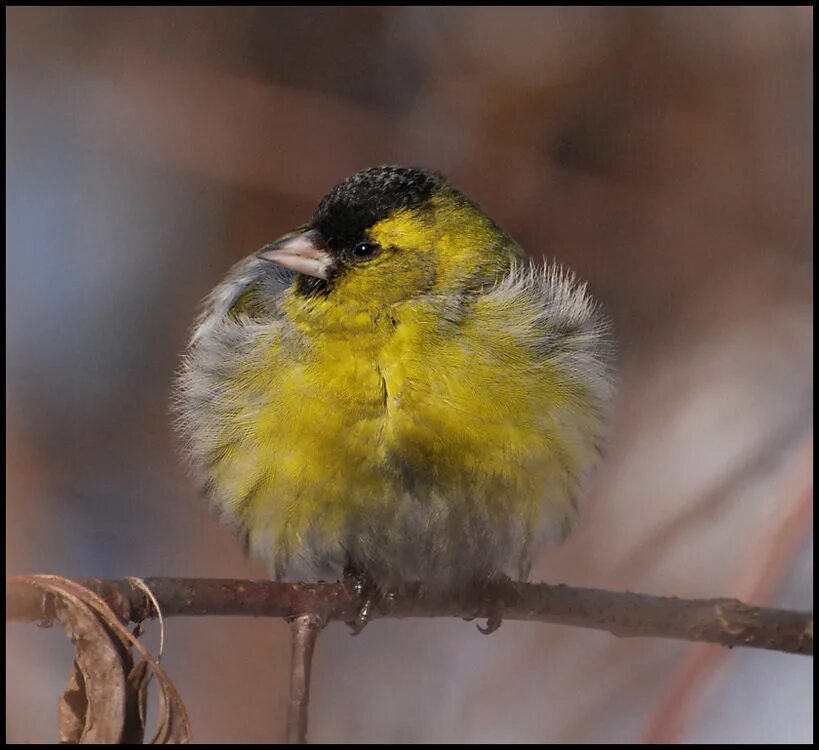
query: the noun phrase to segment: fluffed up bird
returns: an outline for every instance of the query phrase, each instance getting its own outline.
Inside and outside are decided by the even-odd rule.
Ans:
[[[514,241],[470,200],[439,174],[394,165],[360,171],[329,191],[308,223],[236,265],[205,301],[178,378],[173,402],[190,465],[206,496],[253,552],[268,561],[277,579],[332,580],[351,570],[385,591],[414,581],[433,591],[466,585],[507,574],[524,580],[540,542],[567,534],[583,484],[598,456],[611,389],[606,320],[584,286],[571,273],[526,259]]]

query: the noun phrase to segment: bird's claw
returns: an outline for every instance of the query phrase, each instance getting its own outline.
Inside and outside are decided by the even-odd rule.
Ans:
[[[354,594],[359,598],[360,604],[356,618],[345,622],[351,628],[351,636],[358,636],[369,622],[373,605],[380,599],[380,593],[378,589],[367,576],[350,568],[344,568],[344,581],[351,589]]]
[[[477,629],[484,635],[488,635],[500,628],[503,620],[502,611],[499,611],[493,612],[487,617],[487,622],[486,627],[483,627],[479,624],[476,625]]]
[[[370,611],[372,606],[372,599],[368,597],[362,602],[355,620],[346,621],[346,624],[350,627],[352,636],[356,636],[360,634],[369,622]]]
[[[477,629],[484,635],[488,635],[499,629],[503,621],[504,608],[505,604],[503,595],[504,589],[511,579],[505,577],[487,580],[481,584],[481,604],[479,612],[488,612],[486,626],[476,625]],[[476,618],[472,617],[463,619],[471,620]]]

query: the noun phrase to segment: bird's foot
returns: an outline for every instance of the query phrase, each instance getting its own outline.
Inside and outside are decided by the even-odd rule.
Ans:
[[[480,603],[477,613],[470,620],[486,612],[487,619],[486,626],[477,625],[477,629],[484,635],[488,635],[499,629],[503,621],[505,602],[504,595],[511,580],[507,575],[497,575],[479,583],[478,588],[480,595]]]
[[[351,635],[358,636],[368,623],[372,609],[381,600],[381,591],[367,575],[349,566],[344,568],[343,577],[344,582],[359,600],[359,607],[356,619],[345,622],[351,628]]]

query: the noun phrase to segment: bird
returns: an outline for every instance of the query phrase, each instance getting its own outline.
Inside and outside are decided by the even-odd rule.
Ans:
[[[183,454],[202,493],[251,553],[266,561],[273,577],[281,581],[330,581],[358,575],[381,591],[416,584],[435,592],[502,578],[527,579],[535,553],[545,541],[565,538],[602,451],[614,387],[609,321],[585,284],[560,265],[528,257],[513,239],[475,203],[438,172],[399,166],[376,166],[345,178],[322,198],[309,221],[236,264],[205,299],[174,383],[173,408]]]

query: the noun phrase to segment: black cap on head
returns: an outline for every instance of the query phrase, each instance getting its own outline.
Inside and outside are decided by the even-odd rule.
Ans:
[[[337,249],[358,241],[367,229],[396,210],[418,208],[426,203],[438,187],[445,183],[445,179],[437,174],[418,169],[395,166],[378,166],[358,172],[333,188],[321,201],[309,225],[318,230],[333,248]]]

